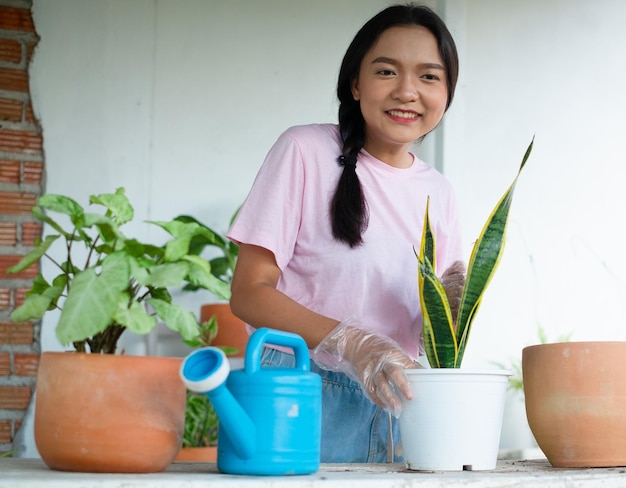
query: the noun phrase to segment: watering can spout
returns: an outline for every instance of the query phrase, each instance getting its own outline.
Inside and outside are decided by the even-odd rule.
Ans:
[[[207,347],[197,350],[188,355],[181,365],[180,376],[187,388],[192,391],[207,394],[220,421],[220,428],[229,438],[240,459],[250,459],[255,455],[257,440],[257,430],[251,419],[231,393],[225,384],[230,372],[230,366],[227,358],[223,351],[214,347]]]

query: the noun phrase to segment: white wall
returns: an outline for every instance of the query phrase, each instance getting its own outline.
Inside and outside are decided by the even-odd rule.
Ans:
[[[129,1],[34,0],[34,18],[41,39],[32,64],[31,79],[35,110],[44,128],[48,192],[67,193],[84,202],[88,195],[125,185],[140,219],[165,219],[183,212],[193,214],[213,227],[225,230],[230,214],[243,199],[268,148],[283,129],[292,124],[336,121],[334,87],[339,63],[349,40],[367,18],[391,2],[380,0],[259,1],[229,0],[137,0]],[[624,263],[620,218],[626,205],[623,188],[624,138],[626,102],[622,81],[626,74],[626,58],[621,54],[626,35],[619,23],[626,13],[626,3],[619,0],[441,0],[430,2],[446,15],[461,52],[461,75],[457,95],[442,131],[442,150],[434,155],[434,138],[430,139],[424,152],[443,162],[445,171],[456,187],[462,207],[467,254],[487,215],[514,176],[528,142],[536,134],[535,150],[520,180],[512,210],[508,247],[477,319],[466,357],[467,366],[520,357],[522,346],[536,341],[536,324],[541,323],[551,337],[574,330],[574,339],[624,339]],[[44,322],[44,349],[58,348],[48,325]],[[182,298],[194,307],[206,298],[200,294]],[[136,232],[149,232],[143,225]]]
[[[458,97],[445,129],[445,171],[456,186],[462,203],[468,249],[494,204],[512,180],[528,143],[536,135],[534,152],[519,181],[512,209],[508,242],[501,266],[487,293],[476,323],[466,360],[469,364],[521,356],[520,347],[537,342],[537,325],[544,327],[550,339],[573,331],[572,340],[626,340],[624,311],[626,258],[623,249],[622,217],[626,209],[625,175],[626,151],[626,94],[623,81],[626,76],[626,33],[620,24],[626,13],[626,3],[618,0],[526,0],[473,0],[450,3],[462,7],[455,12],[462,23],[463,76]]]
[[[365,20],[390,2],[381,0],[308,1],[278,0],[251,1],[241,0],[108,0],[104,1],[58,0],[51,2],[35,0],[33,10],[36,27],[41,38],[31,68],[31,86],[35,111],[43,127],[48,192],[67,194],[84,203],[90,194],[110,191],[124,185],[140,221],[147,219],[163,220],[188,212],[217,230],[226,230],[231,215],[245,197],[265,155],[277,136],[291,124],[336,121],[335,83],[341,59],[352,36]],[[52,332],[56,317],[46,316],[42,333],[44,349],[61,349]],[[206,292],[180,296],[179,300],[193,309],[212,297]],[[139,224],[128,233],[158,239],[154,229]]]

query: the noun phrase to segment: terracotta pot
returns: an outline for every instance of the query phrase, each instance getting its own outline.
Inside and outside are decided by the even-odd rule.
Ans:
[[[233,314],[228,303],[204,304],[201,308],[200,318],[201,322],[206,322],[214,315],[216,316],[218,328],[218,332],[211,345],[217,347],[224,346],[236,348],[238,352],[228,356],[235,357],[244,357],[245,351],[249,336],[244,322]]]
[[[181,448],[175,459],[178,462],[210,462],[215,463],[217,460],[217,446],[209,446],[207,447],[189,447]]]
[[[626,369],[623,364],[626,353],[626,342],[566,342],[531,346],[523,349],[522,362],[526,411],[529,424],[538,444],[554,467],[597,467],[626,466]]]
[[[37,383],[34,430],[37,448],[44,462],[52,469],[66,471],[122,473],[146,473],[163,471],[174,460],[182,441],[186,396],[186,391],[178,372],[182,359],[174,358],[74,353],[70,352],[44,352],[41,357]]]

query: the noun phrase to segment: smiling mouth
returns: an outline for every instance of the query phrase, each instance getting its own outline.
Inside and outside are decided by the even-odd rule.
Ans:
[[[395,110],[390,110],[386,112],[393,117],[401,118],[402,119],[411,120],[415,119],[419,117],[419,114],[415,112],[411,112]]]

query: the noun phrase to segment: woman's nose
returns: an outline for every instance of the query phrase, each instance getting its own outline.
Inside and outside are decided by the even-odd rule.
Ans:
[[[399,79],[392,96],[398,100],[403,102],[407,102],[416,100],[419,96],[419,92],[417,82],[418,81],[409,76],[404,76]]]

